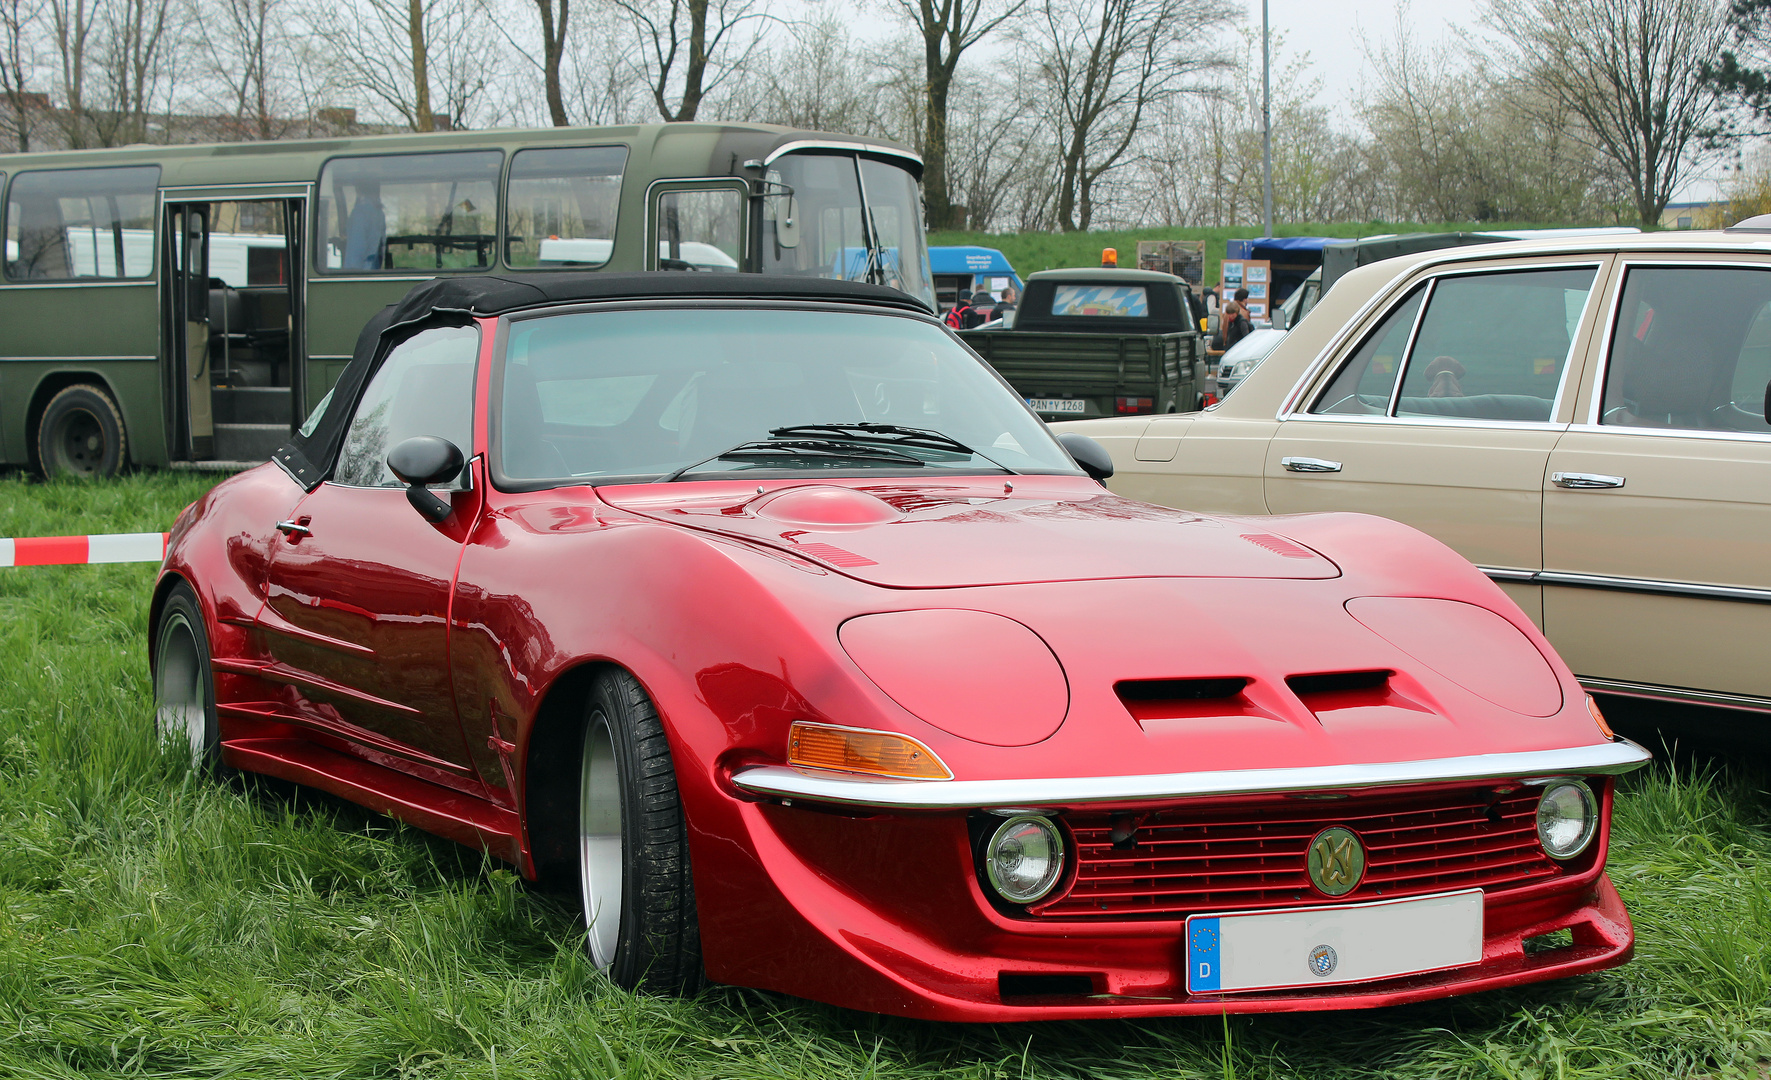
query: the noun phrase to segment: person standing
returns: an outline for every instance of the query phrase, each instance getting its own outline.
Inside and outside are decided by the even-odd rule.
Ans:
[[[356,197],[346,226],[343,259],[343,269],[372,270],[382,269],[386,240],[386,217],[380,201],[379,182],[374,180],[362,180],[356,186]]]

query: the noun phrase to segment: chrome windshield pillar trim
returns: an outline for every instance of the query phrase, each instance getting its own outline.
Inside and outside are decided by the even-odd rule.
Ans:
[[[1591,692],[1672,702],[1696,704],[1759,712],[1771,712],[1771,699],[1728,693],[1590,677],[1578,676],[1580,683]]]
[[[896,780],[774,765],[752,767],[733,774],[734,784],[750,794],[853,806],[903,810],[951,810],[1011,806],[1049,807],[1091,803],[1207,798],[1242,795],[1389,787],[1465,781],[1506,780],[1549,775],[1617,775],[1633,771],[1652,759],[1650,752],[1633,742],[1621,739],[1612,742],[1549,750],[1491,754],[1400,762],[1122,776],[940,781]]]

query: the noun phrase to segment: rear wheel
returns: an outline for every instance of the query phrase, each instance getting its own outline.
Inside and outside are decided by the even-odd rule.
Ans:
[[[93,384],[74,384],[59,391],[49,401],[39,421],[37,431],[37,455],[40,470],[44,477],[109,478],[118,474],[125,460],[125,432],[120,410],[108,392]]]
[[[212,770],[219,761],[219,730],[216,714],[209,646],[198,599],[190,587],[182,582],[174,586],[162,610],[156,631],[153,663],[156,737],[163,746],[189,755],[194,768]]]
[[[583,733],[578,809],[580,889],[591,960],[620,986],[660,991],[692,992],[702,981],[701,955],[684,819],[669,748],[658,713],[638,681],[624,671],[612,671],[599,677],[590,690]]]

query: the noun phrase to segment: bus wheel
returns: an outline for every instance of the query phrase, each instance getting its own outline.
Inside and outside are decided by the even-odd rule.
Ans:
[[[125,434],[120,410],[110,395],[102,388],[89,384],[76,384],[64,388],[51,398],[40,419],[37,431],[38,466],[46,480],[65,475],[80,478],[109,478],[117,475],[125,459]]]

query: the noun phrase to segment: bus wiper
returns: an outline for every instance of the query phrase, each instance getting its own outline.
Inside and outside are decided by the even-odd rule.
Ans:
[[[884,446],[858,446],[845,440],[817,439],[771,439],[744,442],[707,458],[689,464],[659,478],[656,483],[673,482],[692,470],[718,460],[751,458],[768,459],[783,459],[799,457],[890,462],[897,465],[923,467],[927,464],[921,458]]]
[[[978,456],[1004,472],[1014,472],[983,453],[939,431],[898,425],[866,422],[794,425],[770,430],[770,435],[778,437],[805,434],[833,434],[842,441],[868,445],[899,445]]]

